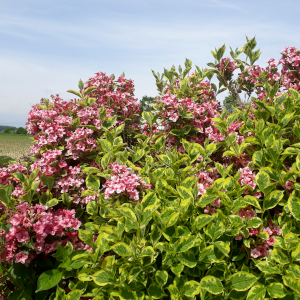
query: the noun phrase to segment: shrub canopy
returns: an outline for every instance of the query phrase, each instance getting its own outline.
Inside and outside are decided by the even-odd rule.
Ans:
[[[192,62],[187,59],[184,67],[165,69],[162,75],[153,71],[159,93],[152,110],[142,112],[143,122],[138,119],[140,106],[134,95],[133,81],[121,76],[117,79],[100,72],[86,82],[79,81],[79,91],[70,90],[77,98],[66,102],[57,95],[50,99],[44,99],[29,112],[27,131],[34,136],[30,162],[12,162],[6,167],[0,169],[0,246],[2,298],[17,299],[161,299],[300,299],[300,134],[299,53],[295,47],[287,47],[278,61],[270,58],[266,69],[254,64],[260,55],[255,39],[247,39],[247,43],[240,49],[230,51],[231,58],[223,58],[225,45],[212,52],[215,62],[208,63],[209,69],[192,68]],[[223,91],[229,92],[236,105],[232,114],[223,109],[215,98]]]

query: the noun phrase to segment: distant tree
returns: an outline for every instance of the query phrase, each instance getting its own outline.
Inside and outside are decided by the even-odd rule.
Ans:
[[[15,128],[13,127],[9,127],[5,128],[2,132],[5,133],[15,133]]]
[[[16,134],[27,134],[27,130],[25,128],[21,127],[20,127],[16,130]]]
[[[229,113],[230,113],[230,114],[234,112],[233,106],[235,107],[239,107],[239,103],[238,99],[234,97],[231,95],[230,95],[226,97],[225,98],[223,102],[224,109]]]
[[[142,100],[140,102],[141,105],[140,112],[141,115],[143,111],[153,112],[153,108],[152,107],[155,102],[155,98],[154,97],[144,96],[143,96]]]

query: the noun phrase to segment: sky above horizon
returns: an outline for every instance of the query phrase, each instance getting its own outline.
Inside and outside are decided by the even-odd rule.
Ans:
[[[255,36],[262,53],[258,63],[264,66],[269,58],[280,59],[280,52],[286,46],[294,46],[300,49],[300,25],[298,21],[300,2],[288,0],[283,2],[278,0],[269,1],[201,0],[142,0],[87,0],[83,1],[73,0],[29,0],[1,1],[0,2],[0,117],[0,125],[24,126],[31,106],[39,102],[42,97],[49,98],[51,94],[58,94],[66,100],[72,98],[71,94],[67,93],[67,89],[76,89],[79,78],[85,81],[95,73],[101,71],[118,76],[124,71],[127,78],[133,79],[136,87],[136,98],[141,99],[143,95],[157,96],[155,80],[150,69],[161,72],[165,68],[169,69],[173,65],[183,64],[186,57],[203,69],[207,63],[213,61],[210,51],[221,46],[225,43],[227,47],[225,56],[229,56],[229,46],[234,48],[243,46],[246,42],[245,35],[251,38]]]

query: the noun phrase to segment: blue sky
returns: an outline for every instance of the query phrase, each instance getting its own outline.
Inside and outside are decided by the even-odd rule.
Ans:
[[[143,95],[156,96],[155,81],[150,69],[161,72],[165,68],[182,64],[186,57],[200,67],[205,67],[207,62],[213,61],[210,51],[224,43],[229,47],[240,47],[245,44],[245,34],[249,37],[255,36],[262,53],[259,63],[263,65],[272,57],[279,59],[282,48],[292,45],[300,48],[300,25],[299,20],[300,2],[295,0],[252,1],[218,0],[90,0],[79,1],[75,0],[25,0],[0,0],[0,125],[24,126],[30,106],[39,102],[40,98],[59,93],[64,100],[71,97],[65,90],[77,88],[77,83],[80,78],[85,81],[96,72],[103,71],[119,75],[124,71],[127,78],[133,79],[136,86],[136,97],[141,99]]]

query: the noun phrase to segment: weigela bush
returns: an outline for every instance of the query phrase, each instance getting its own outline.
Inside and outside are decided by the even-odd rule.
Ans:
[[[0,169],[0,246],[2,299],[176,299],[278,299],[293,300],[300,299],[300,136],[299,51],[293,47],[284,48],[280,60],[270,59],[266,68],[254,64],[260,56],[255,39],[247,39],[247,43],[240,49],[230,51],[231,58],[224,57],[225,45],[212,52],[215,62],[208,63],[209,69],[192,68],[191,60],[185,60],[185,69],[172,67],[161,74],[154,72],[159,93],[152,112],[143,112],[143,121],[139,120],[139,105],[134,96],[133,82],[121,76],[117,79],[104,73],[97,73],[84,84],[80,79],[78,91],[70,90],[77,98],[66,102],[57,95],[50,100],[44,99],[29,112],[27,130],[33,137],[30,162],[11,162],[8,166]],[[238,100],[239,105],[231,115],[224,111],[216,99],[225,90]]]

